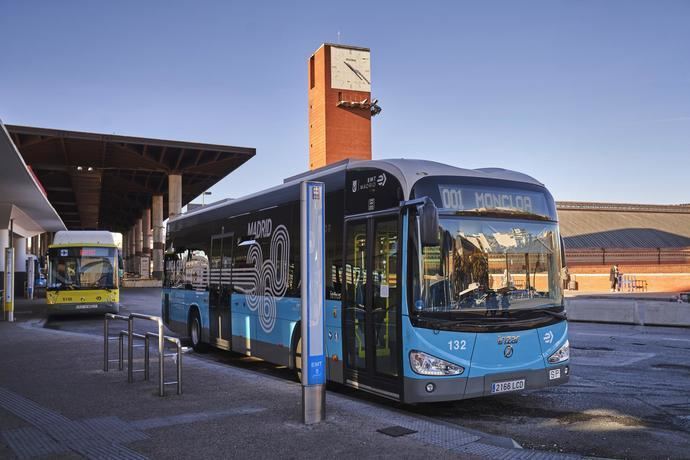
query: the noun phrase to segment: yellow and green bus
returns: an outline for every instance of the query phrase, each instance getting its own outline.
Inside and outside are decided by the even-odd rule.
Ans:
[[[106,231],[60,231],[55,234],[53,242],[49,247],[47,294],[48,314],[110,312],[115,313],[119,312],[119,261],[118,252],[113,233]]]

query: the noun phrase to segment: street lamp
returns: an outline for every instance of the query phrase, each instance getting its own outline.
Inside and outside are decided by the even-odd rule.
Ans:
[[[205,196],[210,195],[208,196],[212,195],[212,192],[208,191],[206,191],[202,193],[202,206],[206,205],[205,204]]]

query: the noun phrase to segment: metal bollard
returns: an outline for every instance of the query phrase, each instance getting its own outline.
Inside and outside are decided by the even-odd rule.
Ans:
[[[119,345],[118,367],[118,371],[122,371],[124,366],[124,340],[123,336],[122,331],[121,332],[118,339]]]
[[[116,360],[110,360],[109,342],[116,339],[116,336],[110,337],[109,332],[109,326],[110,328],[109,320],[113,319],[116,320],[122,320],[127,321],[128,317],[121,315],[107,313],[104,317],[104,346],[103,350],[104,356],[104,361],[103,368],[104,372],[109,372],[109,363]],[[121,370],[123,369],[122,360],[122,346],[120,345],[119,355],[118,362],[118,369]],[[121,337],[119,339],[121,342]]]
[[[177,351],[173,353],[164,353],[158,355],[159,363],[159,369],[163,371],[162,377],[158,379],[160,385],[161,381],[163,386],[162,392],[158,391],[160,396],[165,396],[165,385],[169,385],[176,384],[176,394],[182,394],[182,382],[181,378],[182,370],[182,345],[179,339],[167,336],[163,336],[163,342],[167,341],[175,345]],[[175,358],[177,380],[173,381],[165,381],[165,358],[170,357]],[[160,340],[160,336],[158,334],[151,332],[146,332],[146,338],[149,339],[155,337]],[[148,339],[147,344],[151,342]]]
[[[128,383],[133,383],[134,380],[133,375],[133,323],[134,319],[131,315],[128,321]]]
[[[104,323],[104,370],[108,371],[109,344],[109,319],[120,319],[128,322],[127,330],[121,330],[118,339],[119,351],[118,366],[121,371],[124,366],[124,338],[127,337],[128,383],[134,383],[134,372],[144,372],[144,380],[150,380],[150,337],[158,337],[159,381],[159,396],[165,396],[165,385],[177,384],[177,395],[182,394],[182,382],[181,378],[182,368],[182,347],[180,339],[164,336],[164,324],[160,317],[136,313],[132,313],[128,316],[107,314]],[[167,355],[176,358],[177,381],[165,382],[165,340],[172,342],[176,347],[176,354]],[[140,334],[134,332],[134,318],[143,319],[156,322],[158,326],[158,334],[151,332]],[[135,345],[139,347],[144,346],[144,369],[134,369],[134,359],[133,352],[135,338],[144,339],[144,345]]]
[[[164,330],[162,322],[159,317],[158,322],[158,342],[159,364],[159,396],[164,396],[164,355]]]
[[[177,342],[177,393],[179,396],[182,392],[182,380],[181,382],[182,374],[182,348],[181,343],[178,339]]]
[[[149,340],[149,336],[147,332],[144,339],[145,341],[145,345],[144,356],[145,354],[144,362],[145,360],[144,369],[144,381],[148,381],[150,377],[150,364],[149,366],[150,361]]]
[[[109,369],[109,331],[108,318],[107,314],[104,318],[104,362],[103,371],[108,373]]]

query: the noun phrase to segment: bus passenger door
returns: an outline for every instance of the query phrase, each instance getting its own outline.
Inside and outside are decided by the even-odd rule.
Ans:
[[[348,221],[346,225],[345,258],[343,320],[346,382],[360,388],[394,397],[399,397],[399,355],[398,319],[400,309],[398,267],[398,214]]]
[[[212,236],[211,245],[209,295],[209,323],[210,343],[220,348],[231,350],[231,319],[230,304],[232,291],[231,286],[232,253],[233,249],[233,234],[228,234]]]

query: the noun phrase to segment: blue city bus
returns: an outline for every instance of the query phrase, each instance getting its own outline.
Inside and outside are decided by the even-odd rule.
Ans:
[[[228,200],[171,219],[167,228],[162,315],[168,328],[190,339],[195,350],[218,347],[300,370],[300,183],[308,179],[326,183],[325,257],[326,271],[325,340],[328,380],[407,403],[455,400],[558,385],[569,380],[569,343],[561,280],[563,256],[554,200],[544,185],[527,175],[502,169],[465,169],[423,160],[386,160],[378,161],[346,161],[284,180],[282,185],[235,200]]]

